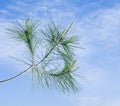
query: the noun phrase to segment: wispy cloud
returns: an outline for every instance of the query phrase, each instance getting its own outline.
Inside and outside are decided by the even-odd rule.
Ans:
[[[81,106],[101,106],[101,102],[102,102],[101,98],[96,96],[92,96],[94,97],[82,97],[80,100],[80,102]],[[102,106],[103,106],[103,105],[102,104]]]
[[[120,10],[119,5],[114,6],[113,8],[103,9],[89,15],[85,18],[84,16],[84,19],[78,24],[81,24],[82,25],[81,30],[90,42],[93,42],[97,44],[97,43],[99,44],[103,44],[105,48],[106,47],[111,47],[111,46],[115,47],[119,45],[120,36],[119,36],[120,18]]]
[[[4,9],[2,9],[1,11],[0,9],[0,14],[8,14],[8,11]]]

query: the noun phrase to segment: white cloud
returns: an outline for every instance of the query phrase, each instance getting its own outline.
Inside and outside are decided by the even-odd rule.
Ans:
[[[109,103],[106,103],[106,106],[120,106],[120,100],[119,99],[117,100],[113,100],[107,102]]]
[[[111,8],[101,9],[90,14],[89,14],[78,21],[76,23],[76,28],[82,36],[83,37],[81,41],[83,46],[85,49],[82,56],[81,54],[79,58],[80,58],[79,63],[81,67],[80,68],[81,72],[86,79],[87,77],[88,82],[84,87],[80,97],[79,100],[80,103],[78,104],[81,106],[119,106],[120,104],[119,100],[120,98],[120,97],[116,95],[119,95],[119,87],[118,87],[119,79],[117,75],[116,67],[114,67],[118,61],[116,59],[115,64],[112,58],[118,58],[119,54],[115,56],[113,55],[115,54],[111,54],[110,51],[120,51],[120,23],[120,9],[119,5],[116,5]],[[103,61],[98,62],[98,60],[102,60],[102,59],[99,58],[103,56]],[[109,63],[111,60],[111,64],[105,64],[104,60],[105,61]],[[115,75],[116,77],[118,80],[115,80]],[[84,52],[88,52],[86,53],[84,55]],[[106,67],[101,67],[101,66],[105,66]],[[109,61],[108,59],[107,57],[109,57]],[[104,53],[108,52],[107,53],[107,54]],[[118,69],[120,68],[118,65],[119,68]],[[114,72],[114,76],[113,74]]]
[[[0,14],[6,14],[10,13],[6,10],[2,9],[1,11],[0,9]]]
[[[116,98],[113,99],[111,96],[111,99],[105,98],[106,97],[96,96],[83,96],[85,97],[80,97],[79,101],[79,105],[82,106],[120,106],[120,103],[119,98],[114,99]]]
[[[80,98],[80,106],[104,106],[102,105],[101,104],[102,101],[101,98],[99,97],[92,96],[94,97],[84,97]]]
[[[105,47],[115,47],[119,45],[120,35],[119,36],[120,31],[119,30],[120,26],[119,22],[120,24],[120,9],[118,4],[117,6],[111,7],[113,8],[106,9],[102,9],[98,11],[97,11],[94,13],[90,14],[87,16],[83,18],[79,24],[83,26],[81,27],[80,27],[82,32],[85,36],[86,39],[89,39],[90,42],[101,44]]]

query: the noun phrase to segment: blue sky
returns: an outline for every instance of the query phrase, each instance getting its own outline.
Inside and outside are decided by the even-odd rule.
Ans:
[[[46,106],[120,106],[120,84],[119,86],[120,78],[120,62],[119,64],[120,56],[120,24],[120,0],[51,0],[1,0],[0,3],[0,49],[0,79],[9,77],[21,71],[24,67],[19,66],[15,61],[11,60],[8,56],[11,55],[19,56],[18,52],[19,50],[15,48],[16,42],[11,41],[6,33],[5,29],[9,27],[11,22],[18,20],[24,20],[27,16],[39,18],[43,21],[41,22],[47,23],[50,17],[56,20],[59,20],[65,24],[71,23],[73,20],[74,24],[74,30],[76,34],[81,36],[81,40],[80,45],[86,49],[76,51],[78,58],[80,68],[79,73],[84,76],[87,80],[86,82],[80,81],[82,84],[82,88],[79,95],[73,95],[75,94],[68,95],[64,95],[58,92],[49,94],[41,92],[40,88],[32,88],[31,80],[24,75],[12,81],[6,83],[0,84],[0,106],[40,106],[38,105]]]

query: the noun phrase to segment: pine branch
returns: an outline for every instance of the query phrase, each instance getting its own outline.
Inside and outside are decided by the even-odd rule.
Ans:
[[[33,24],[29,23],[30,19],[29,18],[25,21],[24,25],[25,23],[24,27],[18,22],[17,21],[18,25],[15,30],[13,29],[9,29],[9,31],[13,33],[17,39],[23,42],[27,48],[27,53],[30,53],[30,59],[31,63],[29,64],[26,62],[22,60],[18,59],[17,60],[26,64],[30,66],[29,67],[16,75],[4,80],[1,80],[0,83],[6,82],[14,79],[22,75],[28,71],[32,72],[33,81],[34,80],[38,82],[38,83],[42,83],[49,87],[50,87],[52,83],[56,88],[60,88],[63,92],[72,92],[70,91],[76,92],[78,89],[77,83],[73,76],[72,75],[73,71],[74,71],[78,70],[78,66],[77,68],[74,67],[76,62],[76,61],[74,58],[74,53],[72,49],[73,48],[75,48],[77,43],[76,44],[75,37],[73,36],[67,36],[71,28],[73,23],[66,29],[65,29],[61,31],[58,28],[54,23],[47,26],[45,31],[43,30],[41,31],[42,35],[40,35],[42,41],[47,41],[44,43],[47,43],[49,45],[50,49],[46,49],[49,51],[42,57],[42,59],[38,61],[35,57],[36,55],[36,48],[37,42],[36,36],[34,33],[34,32],[37,28],[40,25],[35,23]],[[51,60],[54,64],[54,58],[55,58],[58,57],[57,59],[60,59],[60,63],[62,60],[62,65],[58,65],[59,61],[58,63],[53,65],[52,63],[51,65]],[[36,75],[34,79],[33,73],[34,74]],[[57,65],[58,66],[60,67],[58,69]],[[47,60],[47,64],[46,62]],[[52,65],[52,69],[51,67]]]
[[[14,79],[18,77],[26,72],[33,67],[32,66],[32,65],[25,70],[14,76],[4,80],[0,80],[0,83],[9,81]],[[35,65],[36,66],[37,66],[45,60],[50,54],[58,44],[60,41],[60,39],[57,44],[56,42],[56,45],[48,52],[49,53],[45,55],[42,60]]]

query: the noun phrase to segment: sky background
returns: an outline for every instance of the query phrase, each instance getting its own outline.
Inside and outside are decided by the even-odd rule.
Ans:
[[[16,74],[23,69],[22,65],[18,65],[15,61],[9,58],[9,55],[19,56],[19,51],[15,46],[17,45],[19,49],[19,47],[16,43],[9,39],[9,37],[6,33],[6,28],[10,27],[10,23],[16,20],[25,20],[28,16],[38,18],[40,18],[42,22],[47,23],[49,19],[60,20],[61,23],[66,25],[74,21],[74,32],[81,37],[80,44],[85,49],[76,51],[78,58],[80,68],[78,73],[86,78],[86,81],[82,81],[79,79],[82,84],[82,88],[78,96],[73,94],[69,95],[65,95],[60,93],[56,91],[53,93],[42,92],[39,87],[37,88],[33,88],[32,85],[31,79],[30,79],[24,75],[12,81],[5,83],[0,84],[0,106],[120,106],[120,56],[119,51],[120,53],[120,0],[0,0],[0,59],[0,79],[4,79]]]

